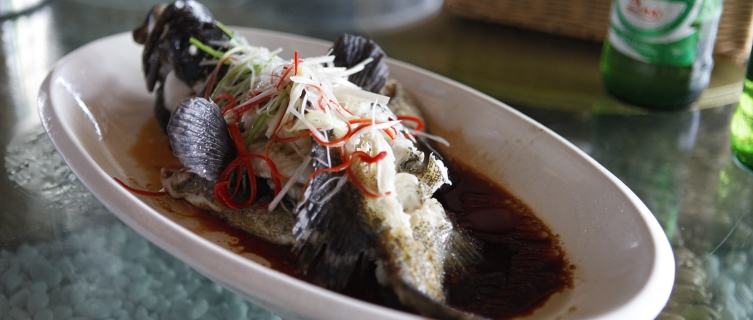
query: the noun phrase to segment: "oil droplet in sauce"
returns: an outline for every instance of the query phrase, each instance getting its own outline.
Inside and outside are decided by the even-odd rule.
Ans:
[[[466,274],[447,274],[445,281],[449,304],[460,309],[497,319],[506,319],[530,314],[545,303],[552,294],[572,287],[572,272],[575,267],[567,263],[564,252],[560,247],[558,238],[518,199],[460,163],[454,161],[451,172],[453,186],[437,191],[436,197],[452,215],[459,226],[465,229],[471,237],[475,238],[482,250],[484,262]],[[303,276],[297,272],[296,259],[290,247],[271,244],[245,232],[230,227],[222,220],[209,212],[194,208],[182,201],[163,196],[151,200],[165,215],[201,236],[233,252],[288,275],[310,282],[313,272]],[[153,118],[144,125],[129,153],[149,176],[148,181],[143,181],[141,185],[160,186],[159,173],[161,168],[180,168],[181,164],[172,154],[168,140]],[[357,268],[346,287],[341,293],[369,302],[403,310],[391,290],[383,288],[376,282],[374,264],[370,263],[363,268]]]

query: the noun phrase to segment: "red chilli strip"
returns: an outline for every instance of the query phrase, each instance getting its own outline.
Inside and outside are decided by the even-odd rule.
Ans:
[[[283,138],[281,138],[277,136],[274,137],[274,141],[281,143],[286,143],[295,141],[305,137],[308,136],[312,135],[311,131],[307,131],[299,135],[291,137]]]
[[[393,125],[392,127],[384,129],[393,141],[394,139],[395,141],[395,135],[399,134],[398,133],[397,130]]]
[[[238,157],[232,161],[222,172],[214,189],[214,195],[218,202],[227,207],[234,209],[241,209],[249,206],[255,200],[257,188],[253,168],[250,162],[250,158],[247,153],[240,130],[236,123],[228,124],[228,129],[232,139],[237,149]],[[230,187],[228,179],[232,171],[237,169],[238,175],[237,182],[242,173],[242,166],[246,166],[246,174],[248,178],[251,192],[247,201],[239,204],[233,200],[234,195],[240,187],[240,183],[236,182],[236,189],[232,196],[229,190]]]
[[[280,193],[282,188],[281,179],[289,180],[289,178],[279,173],[274,162],[267,156],[257,155],[249,155],[249,157],[254,158],[261,159],[265,161],[271,172],[272,178],[275,185],[274,196],[275,197]]]
[[[365,188],[361,183],[357,182],[357,179],[353,173],[351,168],[349,165],[346,169],[347,173],[352,181],[354,181],[354,185],[364,194],[369,197],[374,198],[379,198],[390,194],[390,192],[388,192],[384,194],[373,193],[373,192]]]
[[[276,186],[276,190],[274,196],[276,196],[281,190],[280,179],[289,180],[289,178],[279,173],[274,162],[269,157],[269,151],[270,151],[274,141],[270,141],[267,145],[265,149],[264,155],[254,155],[253,157],[264,160],[267,164],[271,172],[273,181]]]
[[[375,163],[382,160],[387,156],[387,152],[383,151],[372,157],[368,154],[362,151],[354,151],[350,157],[352,163],[352,159],[355,155],[362,161],[368,163]],[[379,198],[390,194],[390,192],[383,194],[375,193],[370,190],[366,189],[366,187],[359,183],[352,171],[352,169],[349,165],[346,169],[349,176],[361,192],[370,197],[375,198]]]
[[[275,74],[274,72],[270,74],[270,78],[280,78],[282,77],[278,74]],[[282,69],[286,71],[287,69],[288,71],[288,66],[282,66]]]
[[[268,166],[270,170],[272,175],[272,179],[275,184],[275,191],[274,196],[278,195],[281,191],[282,186],[281,183],[281,179],[290,180],[282,174],[280,174],[274,162],[269,158],[265,156],[257,154],[247,154],[235,160],[239,160],[238,164],[242,164],[244,165],[251,166],[250,159],[257,159],[264,160]]]
[[[229,194],[230,182],[227,180],[230,173],[236,168],[228,166],[223,172],[217,182],[213,190],[215,198],[222,206],[227,207],[233,209],[240,209],[240,206],[235,205],[232,199],[233,196]]]
[[[222,204],[227,207],[234,209],[242,209],[251,205],[255,199],[256,195],[256,182],[253,170],[249,160],[250,159],[249,155],[243,155],[233,160],[222,173],[214,190],[215,198]],[[242,166],[246,166],[246,172],[250,185],[251,193],[248,199],[243,203],[236,203],[233,199],[237,192],[240,184],[240,175],[242,175]],[[228,179],[230,174],[237,169],[236,188],[232,195],[229,193],[229,183]]]
[[[116,177],[113,177],[114,180],[123,187],[131,192],[141,195],[145,196],[154,197],[162,196],[167,194],[163,189],[159,191],[150,191],[138,189],[131,187],[127,185]]]
[[[294,53],[294,75],[297,75],[298,71],[299,56],[298,51],[299,50],[295,50]]]
[[[365,188],[356,178],[352,171],[351,166],[353,157],[357,157],[362,161],[368,163],[374,163],[382,160],[387,156],[387,152],[383,151],[373,157],[362,151],[357,151],[351,154],[350,157],[346,158],[342,156],[344,152],[341,147],[341,158],[344,162],[342,164],[331,168],[323,168],[315,171],[308,177],[302,189],[305,191],[313,177],[322,172],[337,172],[345,170],[349,178],[363,194],[373,198],[377,198],[391,194],[389,192],[382,194],[375,193]]]
[[[222,93],[217,95],[217,96],[214,100],[215,104],[223,100],[227,101],[227,104],[221,109],[231,109],[238,105],[237,101],[234,97],[227,93]]]
[[[412,116],[409,116],[404,115],[400,116],[397,116],[398,120],[402,120],[401,121],[405,120],[413,122],[417,124],[417,128],[416,129],[417,131],[421,131],[423,130],[425,126],[422,120],[416,117]]]
[[[372,119],[364,118],[356,118],[358,119],[354,119],[348,120],[348,123],[352,124],[361,123],[372,123],[373,121]],[[375,124],[379,124],[378,122]]]
[[[348,123],[352,124],[359,123],[380,124],[383,122],[375,122],[374,123],[372,119],[362,118],[357,118],[359,119],[354,119],[348,120]],[[390,130],[390,128],[384,128],[386,129],[381,129],[392,139],[390,140],[395,140],[395,135]],[[392,130],[395,130],[394,127],[391,127]]]
[[[341,111],[345,111],[348,115],[353,116],[355,115],[352,112],[345,108],[341,107],[336,110],[341,113],[342,116],[342,114]],[[330,101],[332,101],[331,99]]]
[[[215,198],[222,206],[231,208],[233,206],[229,202],[231,198],[227,189],[229,188],[229,184],[230,183],[227,181],[216,183],[213,191]],[[224,190],[223,187],[227,187]]]
[[[235,159],[228,165],[222,173],[214,189],[215,198],[223,205],[232,209],[242,209],[248,207],[255,200],[256,194],[256,183],[254,173],[249,160],[251,158],[247,155]],[[242,165],[247,167],[246,173],[250,184],[251,193],[248,199],[242,203],[238,203],[233,200],[233,195],[230,194],[229,188],[230,188],[228,179],[231,172],[232,172],[236,169],[240,169]],[[240,187],[237,184],[236,189]]]
[[[326,99],[324,95],[320,95],[320,97],[318,103],[318,109],[324,111],[326,110],[325,106],[327,105],[325,102]]]
[[[302,190],[305,191],[313,177],[320,173],[325,172],[338,172],[343,170],[347,170],[345,169],[350,166],[350,162],[348,161],[347,161],[335,167],[329,168],[325,168],[319,169],[311,173],[304,184]]]
[[[328,110],[332,110],[332,109],[329,104],[333,104],[339,108],[337,109],[343,109],[342,107],[333,100],[331,99],[327,100],[325,95],[321,87],[321,85],[310,85],[307,87],[310,87],[316,89],[319,93],[318,105],[316,106],[318,110],[326,111]]]
[[[247,154],[247,151],[239,128],[237,123],[232,123],[227,126],[232,139],[237,149],[239,156],[243,156]]]
[[[387,156],[387,152],[385,151],[379,152],[376,156],[372,157],[368,154],[362,151],[356,151],[351,154],[351,159],[355,156],[359,157],[360,160],[367,163],[375,163],[382,160]]]
[[[223,108],[222,114],[224,115],[228,112],[232,110],[236,112],[235,113],[239,115],[248,110],[254,107],[259,105],[264,102],[269,101],[265,98],[274,94],[272,93],[258,99],[252,103],[246,104],[236,110],[234,110],[231,108]],[[256,97],[255,95],[252,99]]]
[[[295,119],[291,119],[287,121],[287,122],[282,125],[284,127],[289,125],[293,123],[296,119],[294,118]]]
[[[276,86],[276,87],[278,90],[283,83],[285,79],[293,68],[290,68],[288,67],[280,79],[280,80]]]
[[[370,122],[369,124],[362,124],[353,129],[348,126],[348,132],[342,138],[332,141],[323,141],[316,137],[318,136],[312,134],[312,137],[320,144],[331,147],[340,145],[346,141],[354,134],[361,130],[370,126],[371,126]]]
[[[235,197],[240,189],[239,187],[242,183],[243,175],[243,171],[242,166],[239,165],[235,170],[236,174],[235,184],[236,188],[230,196],[231,199]]]
[[[384,128],[386,129],[382,129],[389,137],[391,140],[395,140],[395,136],[394,135],[389,129],[390,128]]]
[[[229,56],[220,61],[215,68],[207,84],[207,85],[204,98],[208,100],[210,96],[212,87],[213,87],[222,65],[223,65],[229,60],[234,59],[233,57]]]

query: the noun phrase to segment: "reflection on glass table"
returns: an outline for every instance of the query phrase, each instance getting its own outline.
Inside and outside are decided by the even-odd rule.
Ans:
[[[753,176],[734,163],[729,147],[729,120],[742,87],[743,67],[718,61],[707,97],[691,110],[673,113],[653,113],[617,103],[602,93],[598,72],[599,45],[522,30],[464,20],[441,13],[410,21],[398,28],[349,29],[372,36],[393,57],[458,80],[510,104],[574,143],[626,183],[657,216],[673,246],[677,267],[674,291],[660,319],[745,319],[753,317],[753,216]],[[92,318],[166,318],[170,316],[207,319],[272,319],[277,317],[238,298],[152,245],[112,216],[76,179],[57,154],[39,125],[36,113],[36,93],[45,75],[59,57],[97,38],[131,29],[143,21],[145,9],[158,1],[126,1],[62,0],[50,2],[39,9],[0,21],[2,59],[0,77],[0,152],[4,170],[0,183],[0,318],[56,318],[68,315]],[[253,19],[259,1],[215,0],[205,2],[225,24],[277,29],[331,40],[339,30],[300,29],[265,17]],[[268,4],[264,12],[276,12]]]
[[[753,258],[753,252],[750,248],[753,204],[753,176],[734,162],[729,147],[729,121],[734,104],[710,109],[667,114],[629,115],[600,114],[579,115],[521,107],[522,110],[569,139],[588,153],[629,186],[653,212],[664,228],[672,244],[676,260],[676,278],[673,293],[660,319],[746,319],[753,315],[748,307],[752,302],[749,258]]]

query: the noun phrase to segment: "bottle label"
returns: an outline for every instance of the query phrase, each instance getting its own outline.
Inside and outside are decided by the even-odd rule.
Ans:
[[[719,16],[721,8],[721,0],[614,0],[610,19],[611,25],[608,36],[611,45],[622,53],[637,60],[650,63],[673,66],[691,66],[695,60],[698,48],[699,36],[699,23]]]

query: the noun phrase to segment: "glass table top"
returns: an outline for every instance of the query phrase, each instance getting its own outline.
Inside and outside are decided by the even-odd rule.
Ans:
[[[555,131],[595,159],[632,189],[657,217],[673,247],[677,268],[673,293],[660,319],[745,319],[753,317],[753,175],[736,164],[729,150],[729,121],[742,88],[744,67],[717,60],[710,87],[698,103],[688,110],[669,113],[652,112],[624,104],[609,97],[601,87],[598,66],[600,44],[456,18],[440,11],[441,1],[403,1],[411,16],[383,8],[349,9],[350,1],[332,1],[339,9],[323,22],[322,17],[306,18],[306,8],[290,9],[292,0],[267,5],[254,0],[212,0],[203,2],[224,24],[272,29],[330,40],[345,31],[361,33],[376,40],[390,56],[459,81],[503,101]],[[36,110],[36,94],[44,78],[57,60],[78,47],[101,37],[130,30],[141,24],[147,11],[157,1],[93,0],[50,0],[32,10],[0,20],[0,161],[4,164],[0,180],[0,319],[136,319],[161,318],[218,319],[274,319],[278,317],[236,296],[145,240],[109,213],[69,170],[42,128]],[[373,14],[379,11],[385,23],[374,23]]]

